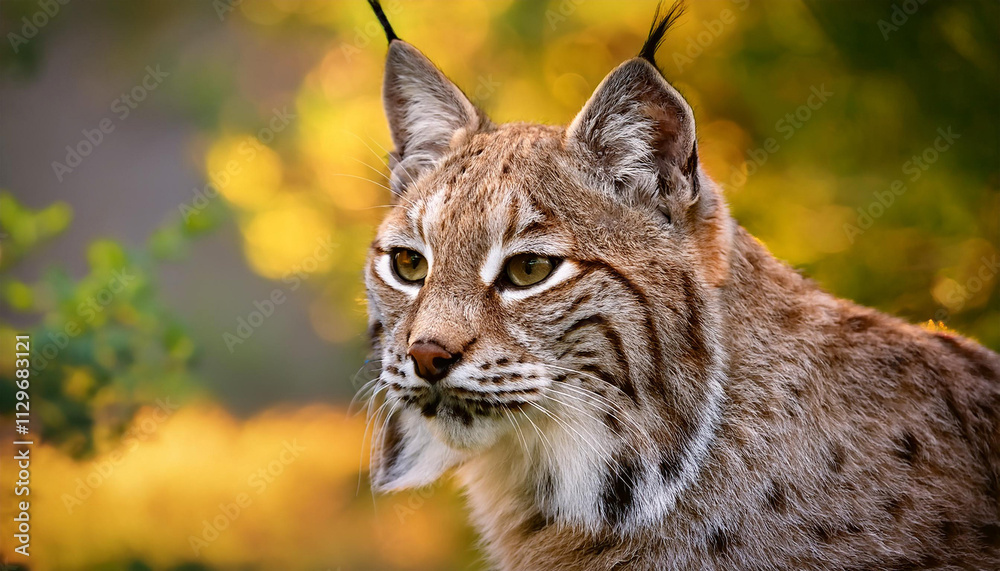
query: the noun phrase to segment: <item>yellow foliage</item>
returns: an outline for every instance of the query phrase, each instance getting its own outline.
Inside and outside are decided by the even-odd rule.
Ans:
[[[104,562],[139,558],[158,568],[193,562],[224,568],[249,565],[277,569],[375,568],[436,569],[451,565],[462,555],[464,524],[447,493],[428,501],[432,490],[373,500],[359,468],[367,465],[363,418],[349,417],[343,409],[321,406],[270,410],[243,421],[213,406],[197,405],[177,409],[169,402],[143,409],[116,447],[89,461],[75,461],[56,449],[39,443],[31,448],[31,569],[90,569]],[[15,504],[5,500],[0,511],[0,533],[11,538]],[[4,462],[3,482],[14,482],[11,463]],[[4,458],[13,455],[9,439],[3,443]]]
[[[309,201],[293,194],[281,198],[271,209],[254,214],[243,227],[246,253],[253,268],[263,276],[277,279],[292,273],[303,272],[307,274],[322,273],[332,267],[337,258],[336,245],[333,241],[333,225],[318,212]]]
[[[208,178],[225,198],[237,207],[258,209],[266,207],[278,191],[282,176],[282,163],[277,153],[250,135],[224,137],[216,142],[209,151],[207,161]]]

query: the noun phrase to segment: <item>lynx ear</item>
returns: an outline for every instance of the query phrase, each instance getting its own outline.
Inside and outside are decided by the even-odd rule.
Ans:
[[[463,454],[451,449],[432,434],[423,419],[411,410],[402,410],[390,418],[377,441],[378,447],[372,450],[373,460],[372,485],[375,490],[382,492],[399,490],[428,485],[440,478],[446,471],[463,461]]]
[[[394,193],[399,194],[423,172],[434,165],[450,147],[455,135],[463,131],[470,133],[484,128],[490,121],[477,109],[459,89],[418,50],[409,44],[397,39],[391,39],[387,56],[383,88],[383,102],[395,148],[391,164],[392,169],[391,186]]]
[[[622,64],[607,76],[568,128],[568,139],[579,147],[592,165],[597,184],[631,204],[656,206],[670,217],[677,218],[698,199],[699,190],[697,153],[693,112],[685,100],[663,77],[653,64],[643,58],[635,58]]]

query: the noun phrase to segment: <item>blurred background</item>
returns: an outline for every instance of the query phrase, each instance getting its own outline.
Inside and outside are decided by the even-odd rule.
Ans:
[[[365,420],[347,410],[350,397],[377,372],[367,364],[361,266],[388,197],[384,162],[391,143],[381,109],[380,86],[386,40],[364,1],[306,0],[119,1],[111,0],[4,0],[0,5],[0,247],[0,453],[0,564],[33,569],[212,569],[423,570],[484,568],[457,492],[448,482],[427,490],[374,499],[366,483]],[[834,293],[929,326],[950,328],[1000,350],[1000,147],[1000,3],[992,2],[720,0],[695,2],[659,52],[660,67],[696,109],[704,166],[724,187],[735,217],[775,253]],[[586,0],[441,2],[385,0],[385,9],[398,34],[421,49],[497,121],[569,122],[608,70],[639,51],[656,3]],[[14,334],[31,334],[31,557],[13,552]]]

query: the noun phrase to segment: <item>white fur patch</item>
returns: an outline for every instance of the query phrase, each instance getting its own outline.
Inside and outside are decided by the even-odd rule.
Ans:
[[[445,193],[443,189],[436,192],[422,203],[421,221],[422,235],[429,240],[439,222],[441,214],[444,208]]]
[[[554,511],[558,520],[574,523],[595,531],[599,529],[603,523],[598,502],[604,487],[607,470],[604,462],[616,451],[617,446],[609,441],[607,428],[592,415],[583,414],[562,406],[562,411],[555,411],[562,422],[549,422],[545,432],[548,444],[543,457],[555,481],[554,492],[549,509]],[[572,403],[582,410],[581,403]]]
[[[506,257],[502,245],[498,244],[494,244],[490,249],[486,257],[486,259],[480,271],[480,276],[484,284],[491,285],[494,283],[503,267]]]
[[[397,412],[402,441],[397,456],[389,461],[385,458],[380,458],[376,468],[376,487],[381,491],[392,491],[429,485],[438,479],[448,470],[463,460],[463,454],[442,443],[440,439],[433,434],[427,422],[417,411],[410,409],[402,409]]]

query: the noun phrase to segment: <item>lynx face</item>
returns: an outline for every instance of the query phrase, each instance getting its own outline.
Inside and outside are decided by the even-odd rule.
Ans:
[[[366,275],[373,337],[383,365],[377,388],[385,396],[374,445],[374,483],[381,489],[427,484],[455,465],[475,463],[484,456],[510,453],[526,457],[553,490],[532,499],[551,515],[591,526],[655,520],[672,506],[676,492],[691,478],[716,420],[720,390],[714,302],[706,291],[726,273],[721,251],[730,233],[724,206],[698,168],[692,110],[649,61],[637,58],[621,65],[607,77],[571,125],[565,128],[526,124],[494,125],[414,47],[393,39],[388,54],[384,98],[396,148],[391,180],[398,200],[373,243]]]
[[[621,419],[623,431],[642,403],[654,368],[663,368],[649,349],[648,336],[657,329],[652,314],[660,313],[630,276],[637,271],[660,274],[673,288],[679,328],[686,313],[682,277],[689,272],[682,248],[672,240],[666,215],[653,209],[633,208],[613,200],[587,183],[587,165],[563,147],[563,130],[529,125],[507,125],[467,137],[441,164],[415,182],[385,221],[374,244],[368,275],[373,314],[381,325],[383,373],[388,398],[398,400],[400,414],[423,426],[443,443],[459,451],[476,451],[513,436],[518,414],[539,422],[551,415],[558,419],[575,408],[597,418]],[[425,268],[417,274],[405,274],[414,251]],[[421,345],[437,346],[441,355],[423,356]],[[429,359],[441,365],[435,369],[420,362]]]

